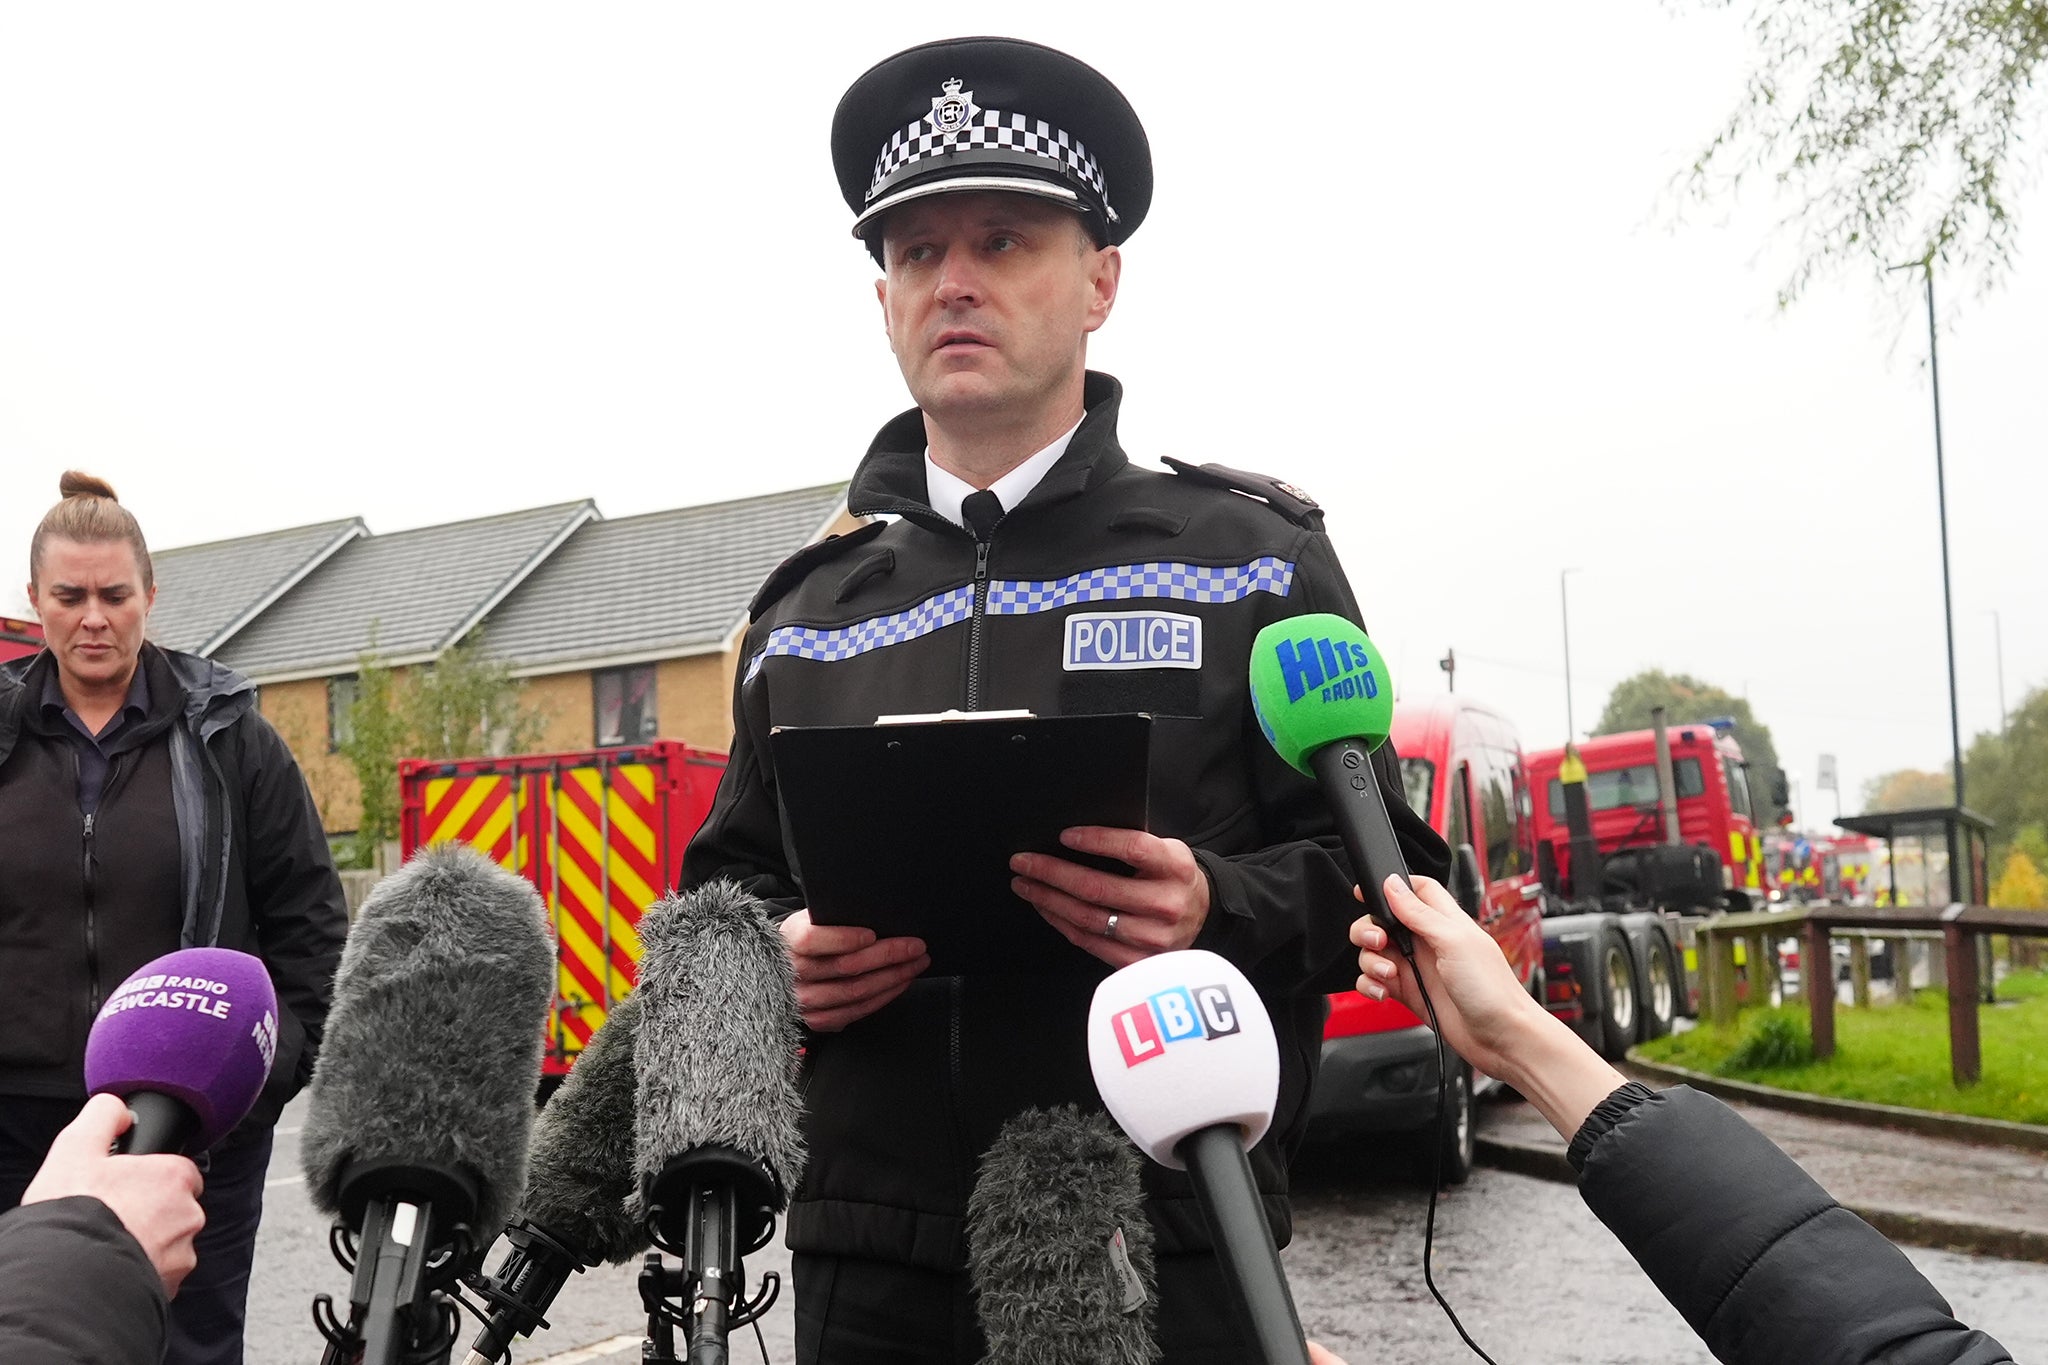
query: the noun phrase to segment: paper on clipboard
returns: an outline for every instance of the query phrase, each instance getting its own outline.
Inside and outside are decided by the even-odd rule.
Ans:
[[[1010,889],[1009,857],[1019,852],[1045,852],[1086,862],[1058,842],[1060,830],[1076,825],[1146,828],[1150,717],[1141,713],[1046,717],[1020,713],[948,713],[942,718],[894,718],[894,723],[843,727],[777,727],[769,737],[794,869],[814,922],[870,926],[882,937],[910,935],[925,939],[936,975],[1096,971],[1101,964],[1066,941]]]

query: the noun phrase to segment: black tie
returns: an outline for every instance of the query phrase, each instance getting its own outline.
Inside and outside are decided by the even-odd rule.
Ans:
[[[962,502],[962,516],[978,542],[988,542],[995,526],[1005,513],[998,496],[990,490],[978,490],[968,495]]]

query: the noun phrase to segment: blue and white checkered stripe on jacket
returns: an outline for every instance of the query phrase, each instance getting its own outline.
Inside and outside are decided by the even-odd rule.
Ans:
[[[1267,555],[1241,565],[1219,567],[1160,562],[1110,566],[1050,580],[992,580],[988,586],[987,611],[990,615],[1027,615],[1087,603],[1143,599],[1164,599],[1210,604],[1236,602],[1261,591],[1284,597],[1290,592],[1294,563]],[[972,611],[973,587],[967,584],[932,597],[903,611],[841,627],[785,626],[775,629],[749,663],[745,677],[751,682],[768,657],[782,655],[821,661],[839,661],[924,636],[967,619]]]

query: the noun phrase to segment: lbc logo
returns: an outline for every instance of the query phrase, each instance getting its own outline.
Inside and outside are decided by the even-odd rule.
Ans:
[[[1212,1039],[1239,1033],[1239,1020],[1226,986],[1173,987],[1111,1017],[1111,1026],[1128,1069],[1162,1055],[1168,1045],[1185,1041]]]

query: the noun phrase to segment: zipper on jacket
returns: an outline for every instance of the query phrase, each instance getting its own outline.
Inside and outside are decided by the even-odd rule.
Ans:
[[[96,928],[96,868],[95,835],[96,813],[86,813],[83,819],[83,851],[84,923],[89,985],[90,1015],[96,1017],[102,1003]]]
[[[957,1152],[961,1154],[961,1161],[972,1164],[978,1155],[970,1150],[961,1111],[965,1098],[962,1055],[962,1020],[963,978],[956,976],[949,979],[949,1025],[950,1109]]]
[[[988,583],[989,542],[977,540],[976,545],[976,557],[973,597],[970,622],[969,654],[965,709],[971,712],[979,709],[982,633]]]

